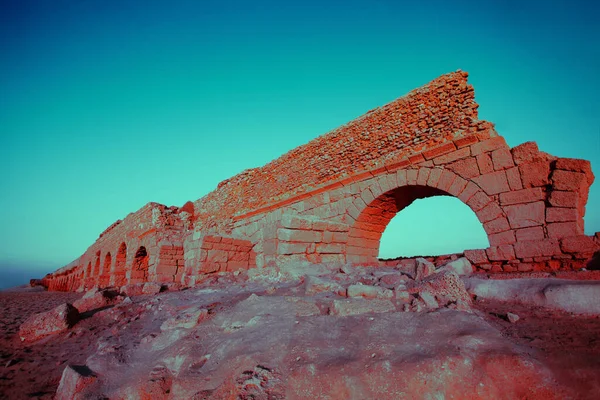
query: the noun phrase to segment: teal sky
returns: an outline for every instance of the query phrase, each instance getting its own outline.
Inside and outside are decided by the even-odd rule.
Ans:
[[[271,2],[128,1],[0,1],[0,269],[54,269],[75,259],[113,222],[151,201],[180,206],[188,200],[196,200],[215,188],[218,183],[247,168],[259,166],[308,141],[449,71],[468,70],[480,108],[480,118],[492,121],[511,146],[532,140],[552,155],[589,159],[600,180],[600,30],[598,6],[588,1],[417,1]],[[487,245],[481,226],[467,206],[443,198],[418,202],[395,218],[383,238],[382,255],[454,251]],[[586,219],[586,233],[600,232],[600,183],[591,188]]]

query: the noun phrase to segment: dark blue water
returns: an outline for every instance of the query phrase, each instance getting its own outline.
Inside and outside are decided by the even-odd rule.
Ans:
[[[0,290],[17,286],[28,284],[30,279],[35,278],[39,279],[48,273],[54,270],[56,268],[45,266],[26,264],[10,263],[0,262]]]

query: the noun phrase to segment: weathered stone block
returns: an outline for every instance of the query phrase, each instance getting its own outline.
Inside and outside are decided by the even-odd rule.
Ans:
[[[377,298],[388,299],[392,299],[394,296],[394,292],[390,289],[368,285],[350,285],[347,289],[347,297],[351,298],[355,298],[359,297],[371,299]]]
[[[540,187],[549,184],[550,165],[548,161],[538,161],[536,162],[528,163],[519,165],[519,168],[523,185],[525,188],[534,187]]]
[[[437,184],[437,188],[443,191],[448,192],[456,177],[456,175],[448,170],[444,170]]]
[[[468,183],[468,181],[464,179],[459,176],[456,176],[451,186],[449,187],[448,192],[451,195],[455,196],[459,196],[466,187]]]
[[[560,170],[564,170],[576,172],[581,172],[585,174],[589,177],[591,176],[593,178],[592,170],[590,161],[586,160],[569,158],[558,158],[556,161],[555,168]],[[588,182],[591,184],[592,182],[588,178]]]
[[[399,170],[398,170],[396,174],[396,179],[398,183],[398,187],[402,187],[407,185],[407,170],[403,169]]]
[[[472,179],[473,181],[479,185],[488,195],[492,195],[504,192],[511,191],[504,171],[497,171],[480,176]]]
[[[291,242],[303,242],[307,243],[314,242],[322,242],[322,232],[305,230],[293,230],[285,228],[281,228],[277,230],[277,236],[279,240]]]
[[[552,174],[552,182],[554,190],[567,191],[574,191],[576,192],[582,190],[587,184],[586,177],[584,173],[560,170],[555,170]]]
[[[420,168],[418,173],[417,178],[416,184],[422,186],[426,186],[427,182],[431,169],[427,168]]]
[[[550,207],[546,209],[546,222],[560,222],[577,221],[579,217],[578,214],[577,209],[573,208],[560,208]]]
[[[465,250],[464,253],[465,256],[471,263],[476,264],[481,264],[488,263],[489,260],[488,260],[486,252],[484,249],[478,249],[474,250]]]
[[[334,300],[331,310],[332,315],[345,316],[350,316],[368,313],[382,313],[393,312],[396,310],[394,305],[390,300],[378,299],[369,299],[353,298],[355,299]]]
[[[469,135],[464,137],[453,140],[457,148],[460,149],[466,146],[469,146],[479,141],[477,135]]]
[[[491,198],[481,191],[479,191],[474,195],[467,201],[467,205],[474,211],[476,212],[478,211],[491,202]]]
[[[464,147],[460,149],[438,157],[432,160],[435,165],[441,165],[453,162],[470,156],[470,147]]]
[[[520,173],[518,167],[513,167],[506,170],[507,179],[511,190],[518,190],[523,189],[523,187]]]
[[[311,276],[307,276],[305,280],[305,292],[307,296],[313,295],[324,292],[329,292],[339,294],[344,294],[345,292],[344,288],[338,283],[328,279]]]
[[[296,254],[302,254],[307,253],[308,243],[291,242],[279,242],[277,250],[277,254],[283,255]]]
[[[560,240],[560,246],[562,251],[566,253],[593,253],[600,249],[600,244],[595,241],[592,237],[584,235],[578,235],[564,238]]]
[[[515,164],[519,165],[520,164],[533,161],[540,157],[540,153],[537,144],[534,142],[526,142],[511,149],[511,151]]]
[[[516,235],[517,241],[529,241],[540,240],[544,239],[544,230],[540,225],[535,227],[519,229],[515,231]]]
[[[544,202],[540,201],[539,202],[506,206],[504,208],[512,229],[523,228],[532,226],[543,225],[545,222],[545,207]]]
[[[495,171],[496,170],[508,169],[514,166],[512,155],[508,148],[500,148],[492,152],[492,160]]]
[[[468,204],[468,202],[476,193],[480,191],[480,189],[477,185],[472,182],[468,181],[467,185],[466,186],[457,196],[461,201]]]
[[[530,188],[519,190],[499,194],[500,203],[503,205],[508,205],[524,203],[530,203],[542,200],[544,199],[544,194],[541,188],[538,187],[534,188]]]
[[[222,262],[225,263],[228,261],[228,255],[226,251],[218,250],[208,250],[207,257],[207,262],[220,263]]]
[[[473,144],[471,147],[471,155],[476,156],[485,152],[490,152],[499,148],[508,147],[504,138],[500,136],[498,136]]]
[[[491,202],[483,208],[477,212],[477,216],[482,223],[494,220],[503,216],[503,212],[496,202]]]
[[[480,173],[481,174],[487,174],[493,172],[494,170],[492,159],[488,153],[482,153],[484,154],[479,154],[476,158]]]
[[[450,142],[425,151],[423,153],[424,159],[429,160],[439,156],[453,151],[456,149],[454,143]]]
[[[548,237],[553,238],[563,238],[565,237],[583,235],[583,229],[575,222],[558,222],[556,223],[549,223],[547,226]]]
[[[563,207],[574,208],[578,207],[579,198],[576,192],[568,191],[559,191],[553,190],[550,194],[549,198],[549,202],[551,206],[556,207]]]
[[[476,177],[480,175],[479,168],[475,157],[470,157],[455,162],[446,166],[446,167],[465,179],[468,179]]]
[[[284,214],[280,222],[282,228],[311,230],[313,221],[310,219],[301,217],[296,215]]]
[[[411,169],[407,170],[407,184],[410,185],[416,185],[418,173],[418,170],[416,169]]]
[[[521,258],[533,257],[546,256],[551,256],[561,254],[561,250],[559,245],[559,241],[555,239],[543,239],[545,240],[532,241],[528,241],[518,242],[514,244],[514,248],[516,257]]]
[[[515,259],[515,254],[514,249],[512,245],[502,245],[500,246],[493,246],[487,249],[486,248],[486,253],[490,261],[506,261]]]
[[[345,247],[341,244],[336,244],[332,243],[330,244],[326,244],[322,243],[324,244],[317,244],[316,248],[316,252],[322,254],[335,254],[342,253]]]
[[[77,309],[70,304],[66,303],[56,307],[49,311],[32,315],[19,327],[19,336],[22,341],[34,341],[42,338],[46,336],[63,332],[67,330],[79,320],[79,313]]]
[[[448,271],[453,272],[461,276],[467,276],[473,274],[473,267],[470,261],[466,257],[462,257],[455,260],[449,262],[440,268],[439,272],[444,271]]]
[[[226,268],[227,271],[245,270],[249,268],[249,261],[228,261]]]
[[[68,365],[63,371],[56,394],[54,398],[56,400],[68,400],[83,399],[82,392],[88,387],[92,385],[96,382],[97,378],[96,374],[84,365]]]
[[[514,244],[516,241],[515,236],[513,231],[507,231],[499,233],[487,235],[491,246],[497,246],[509,244]]]

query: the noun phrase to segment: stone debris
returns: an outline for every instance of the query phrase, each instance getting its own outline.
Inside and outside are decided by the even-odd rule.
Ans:
[[[481,299],[536,305],[549,309],[593,316],[600,316],[600,281],[583,281],[565,280],[553,278],[495,280],[483,279],[479,277],[472,277],[465,281],[469,293]]]
[[[129,285],[125,285],[120,288],[120,292],[124,295],[128,297],[138,296],[143,294],[143,289],[144,285],[142,284],[127,284]]]
[[[353,298],[351,299],[334,300],[330,311],[332,315],[343,316],[351,316],[369,313],[384,313],[397,311],[394,305],[390,300],[374,299]]]
[[[377,298],[386,299],[390,299],[394,297],[394,292],[391,290],[386,288],[367,285],[350,285],[347,289],[347,296],[353,298],[357,297],[361,297],[369,299]]]
[[[159,293],[163,289],[163,285],[156,283],[152,282],[148,282],[143,285],[142,292],[144,294],[155,294]]]
[[[460,276],[468,276],[473,273],[473,269],[472,265],[468,259],[464,257],[461,257],[442,266],[438,271],[453,271]]]
[[[83,297],[77,300],[72,305],[81,313],[117,304],[122,301],[123,301],[124,297],[120,295],[118,290],[112,289],[99,289],[95,288],[85,293]]]
[[[208,310],[204,308],[200,308],[198,309],[193,309],[184,311],[180,313],[176,316],[167,320],[161,324],[160,329],[162,331],[170,330],[175,329],[190,329],[195,327],[204,320],[208,318]]]
[[[416,261],[416,275],[415,280],[422,280],[435,273],[435,265],[429,261],[423,258],[418,258],[414,261]]]
[[[59,385],[58,389],[54,398],[56,400],[83,400],[89,398],[83,393],[86,388],[88,388],[96,382],[97,377],[86,365],[69,365],[64,370]]]
[[[421,299],[422,300],[427,308],[431,310],[439,309],[439,305],[435,298],[430,292],[426,291],[423,291],[419,293],[420,300]]]
[[[313,276],[307,276],[305,279],[305,295],[314,295],[319,293],[328,292],[337,294],[346,292],[345,290],[341,285],[326,278],[322,278]]]
[[[510,312],[508,312],[506,316],[507,316],[508,321],[512,323],[516,323],[520,318],[518,315]]]
[[[79,312],[73,305],[66,303],[56,307],[50,311],[33,315],[26,320],[20,327],[19,334],[21,341],[35,341],[49,335],[51,335],[67,331],[70,328],[79,320]]]

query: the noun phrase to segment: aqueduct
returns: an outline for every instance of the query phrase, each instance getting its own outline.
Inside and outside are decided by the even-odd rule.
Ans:
[[[511,149],[489,122],[478,120],[474,92],[465,72],[459,71],[440,77],[419,89],[291,151],[261,168],[247,170],[219,184],[217,189],[193,203],[189,202],[180,208],[151,203],[111,225],[83,255],[70,264],[45,277],[45,284],[52,290],[66,290],[151,281],[191,284],[210,273],[293,263],[347,263],[376,265],[381,235],[392,218],[416,199],[442,195],[454,196],[470,207],[484,227],[491,247],[485,249],[465,250],[464,254],[478,270],[498,272],[571,270],[582,268],[600,246],[600,235],[584,236],[584,217],[589,188],[594,180],[589,161],[555,157],[539,151],[535,143],[529,142]]]

